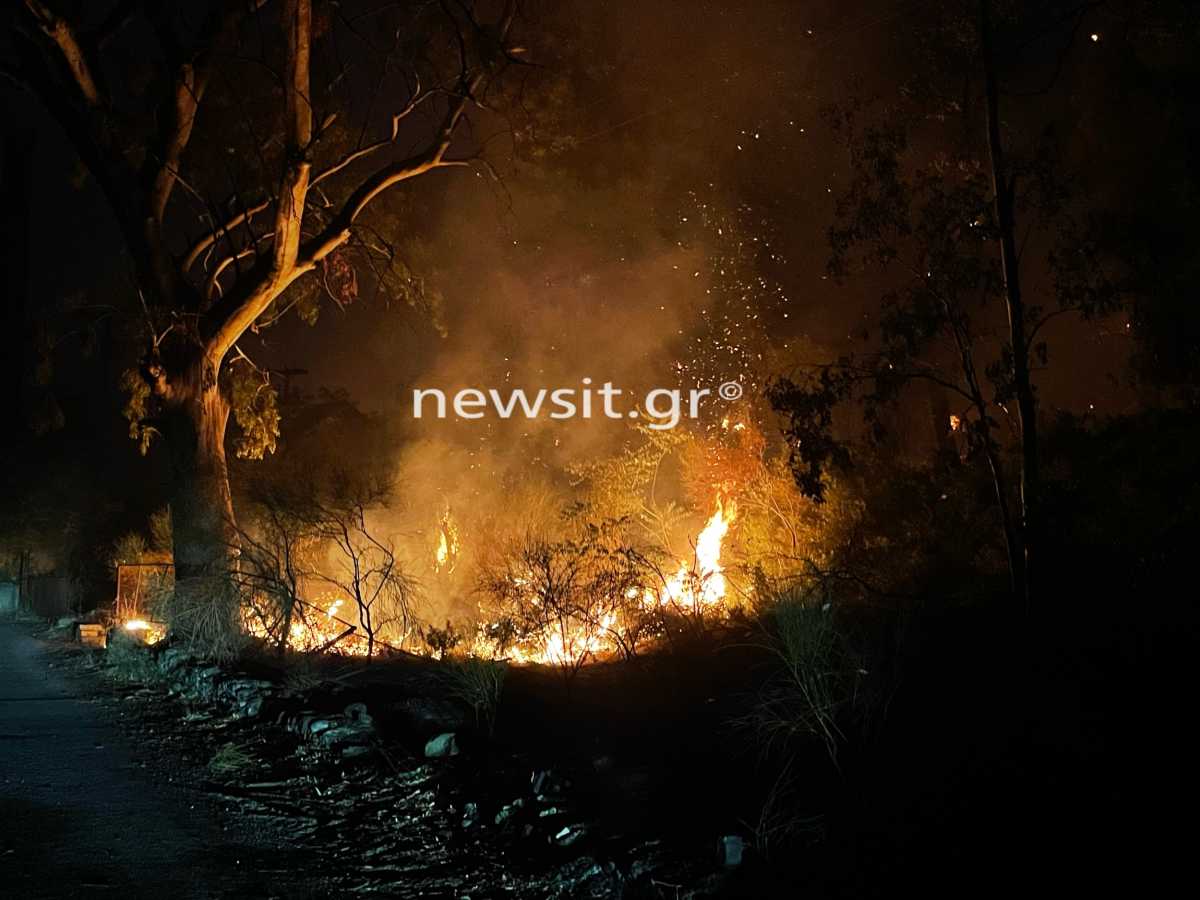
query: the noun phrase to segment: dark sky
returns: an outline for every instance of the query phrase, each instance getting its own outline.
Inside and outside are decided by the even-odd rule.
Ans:
[[[854,96],[889,98],[912,64],[912,18],[938,23],[943,4],[923,2],[638,2],[531,5],[529,14],[547,21],[555,44],[531,42],[534,57],[542,49],[549,80],[564,72],[569,83],[564,128],[572,147],[535,163],[515,155],[502,138],[488,148],[501,183],[472,172],[446,171],[403,187],[407,228],[397,239],[431,289],[443,296],[443,336],[422,311],[372,297],[369,288],[345,313],[328,305],[316,329],[291,321],[267,334],[256,352],[272,366],[308,369],[307,386],[344,387],[367,408],[403,414],[410,387],[507,382],[537,387],[575,384],[585,376],[638,388],[671,384],[673,367],[705,328],[716,298],[750,281],[751,303],[762,312],[750,336],[799,349],[793,361],[827,358],[858,346],[857,331],[872,326],[878,288],[868,280],[838,287],[825,276],[826,235],[836,194],[845,186],[846,161],[821,118],[822,108]],[[104,294],[124,291],[120,244],[98,196],[43,116],[27,102],[17,108],[39,133],[38,180],[48,186],[35,209],[35,290],[47,308],[104,301]],[[1013,101],[1014,131],[1048,117],[1062,124],[1071,158],[1092,167],[1099,194],[1122,191],[1120,165],[1138,152],[1096,126],[1107,101],[1104,68],[1109,42],[1085,40],[1097,21],[1085,23],[1064,76],[1067,87],[1050,98]],[[1047,406],[1123,408],[1131,397],[1112,388],[1126,353],[1119,324],[1089,323],[1056,350],[1040,382]],[[1033,48],[1013,78],[1022,88],[1045,73],[1061,42]],[[740,243],[752,247],[749,271],[725,272]],[[96,265],[62,266],[60,252]]]

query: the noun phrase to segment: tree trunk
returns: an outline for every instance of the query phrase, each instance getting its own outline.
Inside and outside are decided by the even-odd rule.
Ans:
[[[185,368],[184,373],[165,379],[162,426],[171,461],[171,506],[173,545],[177,592],[192,593],[200,584],[230,574],[237,556],[237,546],[225,448],[225,435],[230,409],[228,401],[217,383],[214,366],[207,363],[196,363]]]
[[[1013,187],[1006,175],[999,114],[999,86],[995,71],[990,24],[990,0],[981,0],[981,36],[984,61],[988,145],[993,186],[995,215],[1000,237],[1002,270],[1012,358],[1013,389],[1017,400],[1021,444],[1020,527],[1020,548],[1023,556],[1022,577],[1017,599],[1028,609],[1031,599],[1037,542],[1039,478],[1036,402],[1029,369],[1029,351],[1025,320],[1025,307],[1021,289],[1016,233]]]

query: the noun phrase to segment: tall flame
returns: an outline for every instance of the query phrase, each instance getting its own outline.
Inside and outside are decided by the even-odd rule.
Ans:
[[[723,541],[736,515],[736,505],[731,502],[726,506],[718,496],[715,511],[697,537],[695,547],[695,568],[683,561],[675,574],[668,578],[657,599],[659,604],[673,603],[697,608],[714,606],[724,598],[727,588],[724,570],[720,562]]]
[[[435,552],[434,572],[453,572],[460,548],[459,531],[451,516],[448,508],[440,520],[438,528],[438,543]]]

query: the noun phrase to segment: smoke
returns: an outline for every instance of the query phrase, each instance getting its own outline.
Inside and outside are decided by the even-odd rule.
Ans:
[[[629,423],[605,418],[413,419],[413,389],[549,390],[611,383],[625,392],[617,408],[630,409],[652,388],[690,387],[712,375],[696,358],[719,344],[746,356],[750,344],[811,329],[845,332],[845,310],[821,308],[820,256],[829,200],[829,153],[819,144],[817,108],[830,98],[813,93],[803,39],[814,10],[768,2],[736,13],[722,6],[697,15],[696,3],[619,3],[551,8],[550,36],[529,55],[563,68],[535,98],[562,102],[561,139],[534,162],[502,134],[489,153],[499,179],[487,170],[452,170],[413,181],[396,204],[406,234],[388,234],[440,304],[436,317],[364,298],[310,332],[294,326],[274,341],[274,355],[309,370],[310,384],[344,387],[364,409],[382,413],[393,424],[398,497],[383,526],[403,548],[434,606],[430,619],[469,608],[471,555],[548,520],[573,496],[567,467],[615,453],[633,437]],[[448,511],[462,530],[463,557],[450,576],[432,571],[439,524]],[[791,296],[802,296],[805,314],[781,315]],[[781,234],[775,226],[796,210],[807,211]],[[732,271],[747,260],[757,272]]]

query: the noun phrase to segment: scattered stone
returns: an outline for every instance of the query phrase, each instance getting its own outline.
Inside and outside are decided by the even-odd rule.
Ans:
[[[574,824],[565,826],[553,836],[553,842],[562,847],[568,847],[576,843],[588,833],[587,826],[580,824]]]
[[[514,816],[520,810],[525,807],[525,802],[524,798],[519,798],[501,808],[496,815],[495,820],[495,825],[500,825]]]
[[[433,738],[426,743],[424,751],[425,758],[442,758],[456,756],[460,753],[455,733],[444,733]]]

